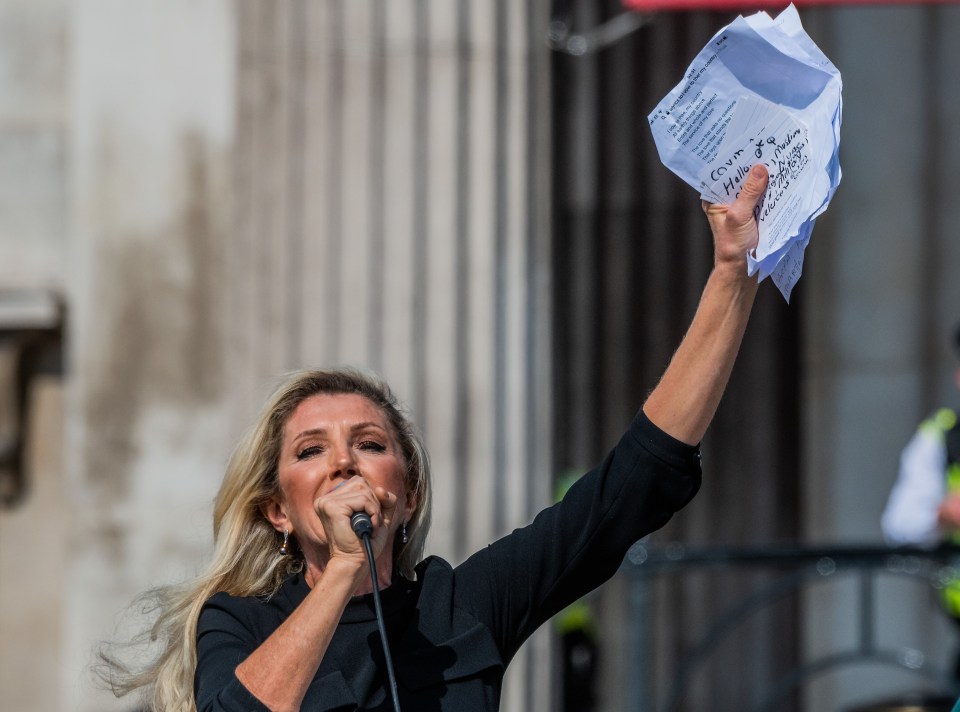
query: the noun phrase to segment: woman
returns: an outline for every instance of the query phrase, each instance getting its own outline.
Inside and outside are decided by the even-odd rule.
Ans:
[[[692,324],[662,378],[613,452],[593,471],[578,481],[560,503],[543,511],[532,524],[501,539],[454,568],[436,556],[420,561],[430,518],[429,464],[421,443],[384,384],[352,371],[317,371],[296,373],[280,388],[231,460],[214,508],[215,557],[201,580],[168,596],[153,632],[166,645],[160,659],[142,675],[116,678],[119,692],[152,685],[155,710],[391,710],[392,706],[372,602],[372,585],[363,546],[350,525],[353,512],[366,511],[373,525],[372,545],[401,706],[406,710],[497,710],[504,670],[524,640],[551,615],[613,575],[631,543],[661,526],[696,493],[700,483],[699,442],[714,414],[734,363],[758,286],[746,274],[746,255],[758,242],[753,211],[766,187],[767,174],[761,165],[752,171],[735,203],[729,206],[702,204],[714,235],[715,264]]]

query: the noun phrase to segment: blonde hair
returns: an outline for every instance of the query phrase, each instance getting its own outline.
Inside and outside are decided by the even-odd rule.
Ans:
[[[303,564],[294,546],[287,555],[279,555],[280,536],[260,509],[278,490],[278,462],[284,427],[298,405],[311,396],[322,394],[356,394],[367,398],[384,413],[398,443],[406,468],[406,487],[419,505],[407,526],[408,542],[395,541],[394,564],[406,578],[414,578],[414,566],[422,557],[431,517],[431,489],[429,460],[421,438],[386,383],[377,377],[352,369],[302,370],[288,374],[263,408],[259,418],[233,451],[213,507],[214,557],[206,571],[195,580],[179,585],[159,588],[142,595],[140,611],[158,614],[155,622],[135,643],[151,641],[162,647],[158,655],[140,670],[133,670],[114,655],[101,649],[98,673],[118,697],[139,689],[147,693],[149,708],[158,712],[196,712],[193,688],[196,659],[196,630],[201,607],[214,593],[224,592],[234,596],[272,595],[287,576],[301,569]]]

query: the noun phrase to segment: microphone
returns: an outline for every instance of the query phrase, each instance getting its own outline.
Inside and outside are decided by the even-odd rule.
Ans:
[[[371,535],[373,531],[371,517],[364,511],[357,511],[351,515],[351,526],[357,537],[362,541],[369,564],[375,612],[387,669],[391,700],[393,704],[394,712],[401,712],[397,687],[390,650],[388,642],[379,591],[379,585],[371,539]]]
[[[353,512],[351,519],[351,526],[357,537],[362,539],[365,535],[369,537],[372,533],[372,524],[371,517],[364,511]]]

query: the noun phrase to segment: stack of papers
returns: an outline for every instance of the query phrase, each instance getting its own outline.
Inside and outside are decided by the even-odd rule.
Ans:
[[[787,301],[802,272],[803,255],[817,217],[825,211],[841,179],[838,153],[842,109],[840,73],[805,33],[794,5],[790,6],[774,19],[764,12],[736,20],[716,34],[693,61],[681,81],[647,116],[662,163],[699,192],[704,200],[714,203],[731,203],[739,193],[740,185],[754,164],[763,163],[770,173],[769,186],[756,212],[759,228],[759,245],[748,257],[748,274],[771,277]]]

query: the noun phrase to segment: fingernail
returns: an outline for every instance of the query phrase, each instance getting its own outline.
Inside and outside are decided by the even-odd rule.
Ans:
[[[763,176],[763,171],[760,164],[757,164],[752,167],[751,172],[754,177],[759,178]]]

